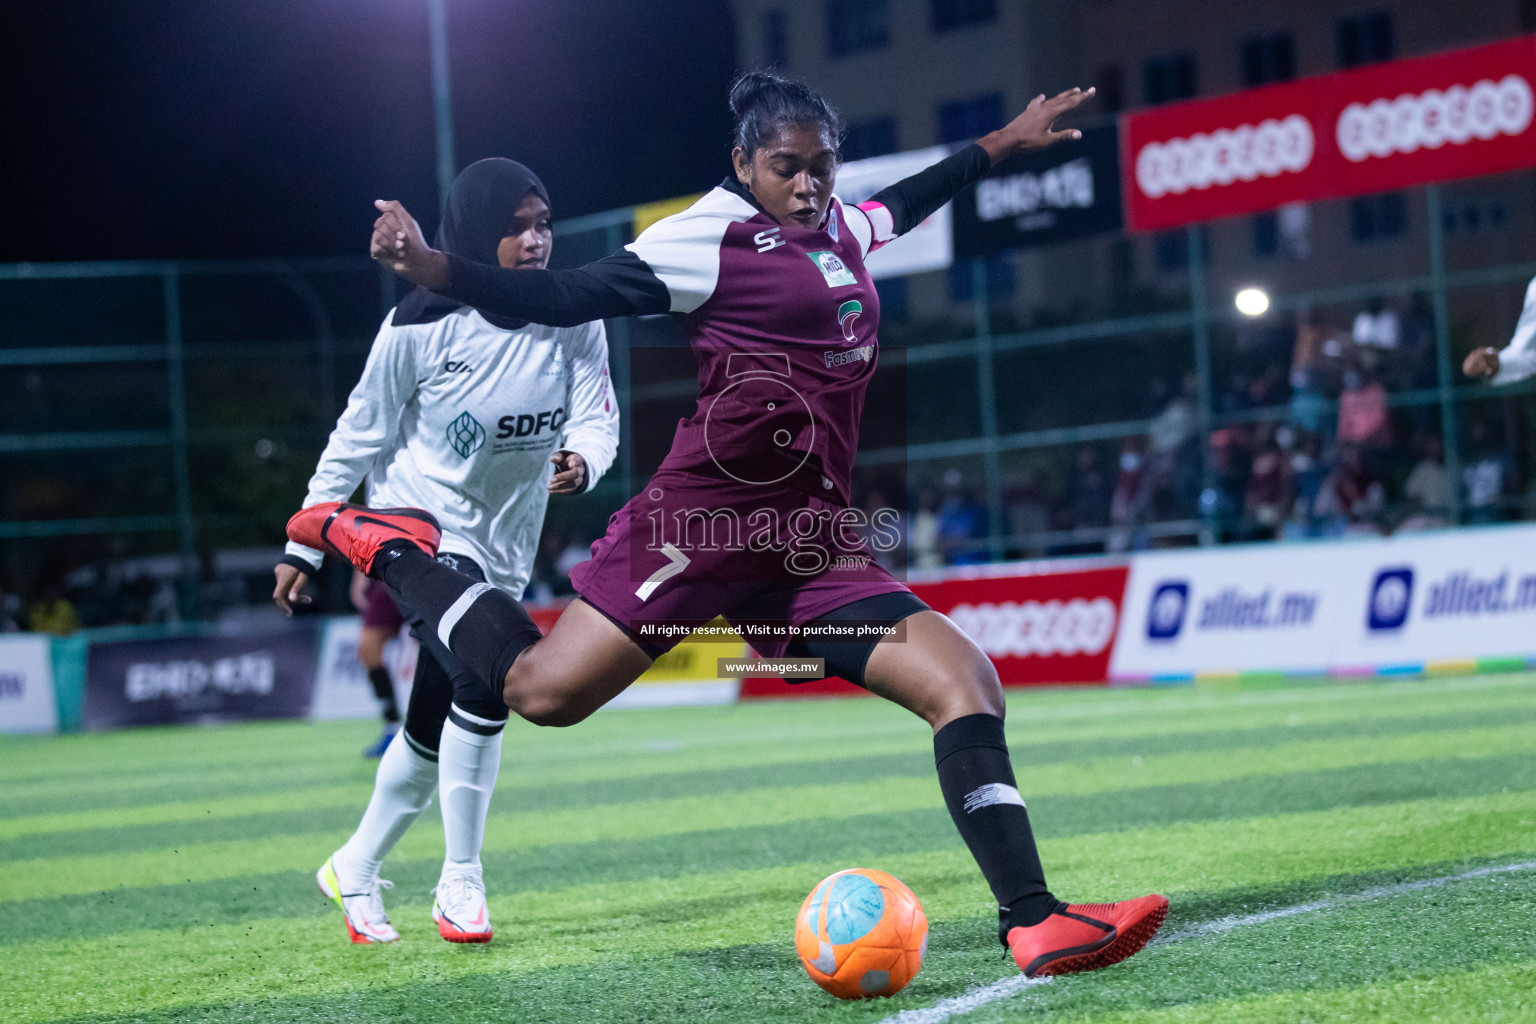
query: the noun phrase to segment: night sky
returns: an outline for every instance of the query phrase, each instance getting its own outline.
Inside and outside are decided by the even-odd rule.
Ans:
[[[437,200],[426,0],[152,0],[58,0],[50,4],[8,4],[0,19],[7,59],[0,63],[0,181],[4,182],[5,220],[0,229],[0,262],[120,258],[362,255],[376,197],[399,198],[419,214],[430,237]],[[727,171],[729,118],[725,95],[736,65],[729,5],[721,0],[447,0],[457,165],[494,154],[523,160],[541,174],[550,190],[557,219],[708,188]]]

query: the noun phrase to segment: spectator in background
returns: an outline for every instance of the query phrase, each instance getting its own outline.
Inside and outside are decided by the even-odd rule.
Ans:
[[[1384,353],[1392,353],[1398,351],[1401,334],[1399,316],[1380,298],[1375,298],[1356,316],[1352,328],[1352,337],[1355,344],[1362,348],[1374,349]]]
[[[965,486],[961,470],[951,468],[944,475],[945,498],[938,511],[937,535],[940,550],[947,564],[973,564],[986,560],[986,552],[972,543],[985,536],[987,531],[986,510]]]
[[[1472,425],[1468,446],[1471,454],[1462,472],[1466,496],[1467,520],[1472,523],[1491,523],[1503,520],[1502,502],[1507,489],[1510,466],[1508,456],[1495,442],[1486,422],[1477,419]]]
[[[885,492],[878,487],[870,489],[862,506],[867,524],[863,531],[877,562],[893,572],[903,569],[907,565],[908,525],[903,511],[891,505]],[[896,547],[891,547],[890,536],[893,530],[897,538]]]
[[[19,622],[21,603],[19,596],[8,592],[4,587],[0,585],[0,634],[18,632],[21,628]]]
[[[1287,376],[1283,368],[1277,364],[1270,364],[1248,382],[1246,397],[1247,408],[1263,408],[1282,404],[1286,397],[1287,387]]]
[[[1100,466],[1097,452],[1092,446],[1085,446],[1077,451],[1075,473],[1072,486],[1073,527],[1077,529],[1101,528],[1107,525],[1111,498],[1110,486],[1106,475]]]
[[[1251,467],[1246,436],[1241,426],[1232,426],[1211,432],[1209,450],[1213,487],[1202,496],[1202,514],[1228,524],[1242,515],[1248,473]]]
[[[32,631],[64,636],[75,632],[80,624],[75,608],[65,596],[62,578],[53,578],[44,589],[42,596],[30,606],[28,613],[28,628]]]
[[[1337,332],[1324,313],[1314,310],[1306,313],[1302,318],[1293,348],[1290,376],[1291,397],[1289,418],[1292,422],[1314,434],[1323,432],[1324,427],[1328,392],[1343,351]]]
[[[925,488],[918,494],[918,506],[911,526],[910,543],[914,566],[919,569],[934,569],[943,565],[943,558],[940,548],[938,506],[937,497],[931,488]]]
[[[572,569],[589,558],[591,543],[573,534],[566,541],[555,560],[555,589],[558,594],[575,593],[569,582],[569,576]]]
[[[349,588],[350,600],[361,616],[357,652],[358,659],[379,702],[382,721],[381,737],[363,751],[366,758],[381,758],[400,727],[400,713],[392,674],[386,660],[386,645],[397,637],[406,620],[385,585],[354,570]]]
[[[1386,390],[1378,376],[1372,371],[1363,368],[1345,372],[1344,388],[1339,398],[1338,417],[1336,436],[1339,444],[1357,447],[1367,462],[1375,468],[1390,448],[1392,440]]]
[[[1169,518],[1183,503],[1182,498],[1192,487],[1193,480],[1190,471],[1194,464],[1189,448],[1195,433],[1197,416],[1195,400],[1198,381],[1192,373],[1183,379],[1180,391],[1151,422],[1148,434],[1147,483],[1148,505],[1154,518]]]
[[[1293,492],[1290,461],[1276,439],[1276,429],[1271,425],[1265,425],[1260,431],[1252,460],[1244,498],[1244,515],[1251,527],[1251,539],[1260,540],[1275,539],[1289,516],[1293,502]]]
[[[1453,481],[1445,464],[1443,443],[1438,435],[1428,435],[1419,445],[1421,456],[1408,476],[1404,490],[1404,497],[1410,506],[1407,516],[1398,528],[1402,531],[1433,529],[1449,525],[1449,518],[1453,495]]]
[[[1352,328],[1349,364],[1369,377],[1396,377],[1400,367],[1401,326],[1397,313],[1379,298],[1372,301],[1365,310],[1356,315]]]
[[[1039,537],[1049,529],[1049,508],[1038,484],[1034,470],[1026,467],[1007,483],[1004,494],[1008,533],[1012,539],[1009,544],[1010,549],[1018,552],[1017,557],[1039,557],[1041,553]]]
[[[1350,443],[1339,446],[1338,462],[1322,487],[1316,506],[1319,516],[1330,524],[1329,533],[1380,533],[1376,521],[1385,505],[1385,491],[1383,485],[1370,469],[1359,447]]]
[[[1109,519],[1113,531],[1106,544],[1106,550],[1123,551],[1144,547],[1143,538],[1137,536],[1138,529],[1143,525],[1149,496],[1147,486],[1145,462],[1139,438],[1125,438],[1122,443],[1117,478],[1110,498]]]
[[[1437,378],[1435,352],[1436,341],[1433,309],[1428,294],[1414,293],[1407,314],[1403,319],[1399,355],[1399,374],[1395,386],[1405,389],[1426,388],[1435,386]]]
[[[1321,456],[1321,440],[1315,432],[1298,431],[1290,458],[1290,469],[1294,495],[1291,518],[1283,529],[1283,538],[1290,540],[1319,537],[1323,532],[1324,521],[1319,512],[1318,505],[1328,473]]]

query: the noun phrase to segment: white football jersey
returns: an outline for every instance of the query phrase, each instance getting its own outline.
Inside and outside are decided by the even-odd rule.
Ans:
[[[559,449],[580,454],[587,464],[587,490],[611,467],[618,446],[619,414],[608,371],[606,335],[602,321],[561,328],[531,324],[513,331],[494,326],[468,306],[434,322],[393,327],[388,316],[375,339],[363,372],[311,478],[304,506],[348,499],[366,478],[368,504],[377,507],[420,507],[436,516],[443,530],[442,552],[467,556],[485,568],[488,582],[520,597],[529,580],[548,502],[546,485],[554,470],[549,457]],[[290,542],[285,550],[318,568],[324,553]]]

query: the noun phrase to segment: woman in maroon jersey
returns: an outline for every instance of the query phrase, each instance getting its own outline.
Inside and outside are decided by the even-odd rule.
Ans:
[[[933,727],[937,768],[946,804],[1000,904],[1000,937],[1027,975],[1059,974],[1104,967],[1137,952],[1160,927],[1168,906],[1161,895],[1098,905],[1067,905],[1050,894],[1008,757],[1002,721],[1005,705],[995,669],[975,644],[878,565],[864,539],[881,531],[850,506],[850,480],[864,393],[876,365],[879,303],[863,258],[916,225],[1003,158],[1081,135],[1052,125],[1092,95],[1077,89],[1034,101],[1012,123],[853,208],[833,197],[840,127],[836,113],[808,86],[753,72],[734,85],[730,102],[737,119],[732,176],[685,211],[656,223],[622,251],[578,270],[505,272],[432,250],[403,206],[381,200],[372,243],[374,258],[419,285],[478,308],[560,327],[607,317],[670,313],[678,318],[698,360],[700,392],[695,415],[679,422],[670,453],[648,485],[611,519],[608,532],[570,576],[579,595],[545,639],[515,600],[435,563],[436,523],[421,510],[376,510],[330,502],[303,510],[289,524],[291,538],[337,550],[425,615],[444,646],[499,690],[509,707],[536,724],[573,725],[616,695],[694,627],[721,616],[740,627],[761,655],[823,658],[826,674],[842,676],[913,711]]]

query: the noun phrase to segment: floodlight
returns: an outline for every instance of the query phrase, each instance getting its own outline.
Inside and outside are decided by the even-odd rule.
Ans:
[[[1256,287],[1246,287],[1236,292],[1235,303],[1237,310],[1245,316],[1254,317],[1262,316],[1270,307],[1270,297],[1263,289]]]

